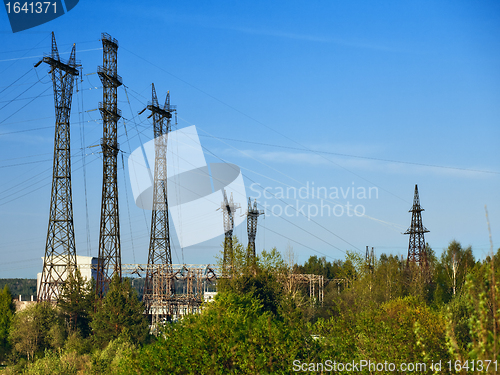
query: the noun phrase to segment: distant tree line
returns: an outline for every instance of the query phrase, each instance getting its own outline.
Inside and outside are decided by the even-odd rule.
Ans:
[[[16,298],[21,295],[23,299],[28,299],[33,295],[36,299],[37,292],[36,288],[37,288],[37,279],[25,279],[15,278],[13,279],[0,279],[0,289],[3,289],[7,284],[10,291]]]

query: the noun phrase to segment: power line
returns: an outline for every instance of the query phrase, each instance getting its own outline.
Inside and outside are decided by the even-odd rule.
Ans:
[[[311,221],[339,239],[353,247],[358,250],[362,251],[354,245],[349,242],[317,222],[316,220],[308,218]],[[292,224],[302,230],[321,240],[326,243],[335,248],[341,251],[341,249],[335,246],[305,230],[304,228],[300,227],[285,219],[281,216],[278,216],[282,219]],[[215,157],[227,164],[231,164],[226,161],[218,156],[210,150],[203,146],[202,147]],[[305,217],[307,217],[303,213],[296,209],[295,207],[291,206],[297,213],[301,213]],[[280,198],[278,198],[272,193],[275,197],[275,198],[286,204],[287,203]],[[244,177],[255,183],[255,181],[247,176]],[[260,203],[259,206],[264,207]]]
[[[306,148],[301,148],[264,143],[244,140],[212,136],[213,135],[202,135],[202,136],[214,138],[214,139],[234,141],[244,143],[255,144],[265,146],[288,149],[302,151],[340,156],[380,161],[421,166],[459,170],[465,171],[485,173],[496,174],[500,174],[500,172],[456,167],[445,166],[439,165],[420,163],[380,158],[363,156],[348,154],[338,153],[326,151],[311,150]]]
[[[35,56],[29,56],[14,58],[12,58],[0,60],[0,62],[15,61],[27,59],[38,58],[45,57],[42,55],[37,55]],[[96,48],[84,50],[79,50],[79,53],[92,51],[101,50],[102,50],[102,46],[101,48]],[[59,53],[60,55],[64,54],[68,54],[71,52],[61,52]]]
[[[48,34],[43,38],[36,44],[31,48],[27,50],[26,51],[23,55],[24,56],[32,50],[34,49],[48,38],[51,34]],[[0,74],[4,72],[15,64],[15,62],[14,62],[7,67],[3,69],[0,73]]]
[[[56,116],[52,115],[54,116],[51,116],[39,118],[32,119],[19,121],[2,124],[5,125],[12,125],[27,122],[37,121],[42,120],[48,119],[52,119]],[[2,134],[4,134],[3,132]]]
[[[16,111],[7,117],[3,119],[5,120],[0,121],[0,124],[3,124],[6,120],[10,118],[14,115],[16,114],[30,104],[42,94],[43,94],[51,88],[49,85],[39,96],[38,96],[34,98],[20,108]]]
[[[22,78],[28,74],[28,73],[32,72],[32,68],[29,69],[29,70],[13,82],[9,85],[7,87],[6,85],[4,89],[0,91],[0,94],[4,92],[6,90],[11,87]]]
[[[34,131],[51,128],[53,128],[53,126],[46,126],[48,127],[43,127],[28,129],[21,130],[8,132],[0,133],[0,136],[12,134],[25,132]]]
[[[268,228],[263,226],[260,224],[258,224],[259,227],[263,227],[265,229],[263,230],[268,230],[277,235],[282,237],[299,245],[309,249],[317,253],[329,258],[336,260],[336,259],[311,247],[303,244],[286,236]],[[345,253],[347,253],[343,251],[344,250],[340,250],[342,251]]]
[[[280,217],[281,219],[310,235],[332,247],[340,251],[344,252],[343,250],[336,246],[323,239],[307,230],[288,220],[281,216]],[[314,223],[318,225],[323,229],[327,231],[343,241],[347,243],[351,246],[359,250],[357,247],[342,238],[323,226],[318,223],[314,220],[312,220]],[[210,150],[203,146],[201,147],[223,162],[227,164],[228,164],[226,161],[218,156]],[[252,179],[247,176],[245,176],[245,177],[254,182]],[[287,203],[278,198],[276,198],[285,203]],[[180,158],[184,160],[182,157]],[[298,212],[295,208],[294,209]],[[176,156],[179,157],[179,155]],[[206,173],[208,172],[203,172]]]
[[[15,164],[8,165],[2,166],[0,166],[0,168],[4,168],[13,167],[24,165],[31,164],[39,163],[53,160],[51,159],[43,159],[45,160],[40,160],[28,162]]]
[[[343,166],[305,146],[286,135],[240,110],[223,101],[203,90],[177,76],[156,64],[129,50],[125,48],[122,48],[140,59],[157,68],[189,86],[198,91],[204,94],[227,107],[255,122],[263,126],[277,134],[298,145],[302,147],[311,152],[316,154],[328,162],[337,166],[365,181],[383,190],[389,194],[401,200],[406,203],[410,203],[408,201],[400,197],[386,189],[378,185]]]
[[[19,52],[28,51],[28,52],[35,49],[43,49],[46,47],[33,47],[29,49],[14,50],[10,51],[0,51],[0,54],[4,54],[13,53]],[[79,45],[89,43],[94,43],[97,41],[95,40],[91,41],[88,41],[72,43],[65,43],[59,44],[58,43],[59,47],[69,45],[67,46],[72,46],[73,44],[77,44]],[[39,44],[38,42],[37,46]]]
[[[12,99],[6,102],[8,103],[4,105],[4,106],[0,108],[0,110],[4,109],[4,108],[13,102],[26,92],[29,90],[38,83],[40,82],[38,81],[32,84],[32,85],[22,92],[19,95]],[[39,95],[33,98],[34,100],[42,95]]]

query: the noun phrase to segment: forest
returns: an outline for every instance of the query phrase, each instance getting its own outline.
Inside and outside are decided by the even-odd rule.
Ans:
[[[176,322],[166,322],[155,335],[151,334],[143,305],[129,279],[114,278],[103,300],[96,299],[92,284],[82,279],[78,272],[69,279],[56,305],[41,302],[15,314],[8,285],[0,291],[0,352],[1,374],[253,374],[334,373],[387,374],[417,373],[440,374],[499,374],[500,349],[500,249],[481,260],[475,259],[472,247],[465,247],[453,240],[438,258],[427,244],[427,267],[419,267],[396,256],[384,254],[369,260],[363,254],[348,251],[343,260],[328,261],[323,257],[312,256],[303,265],[295,264],[293,249],[262,251],[253,262],[246,259],[246,248],[235,240],[234,252],[228,277],[218,279],[215,301],[204,304],[201,313],[190,315]],[[320,274],[326,279],[323,301],[308,296],[308,286],[293,282],[293,274]]]

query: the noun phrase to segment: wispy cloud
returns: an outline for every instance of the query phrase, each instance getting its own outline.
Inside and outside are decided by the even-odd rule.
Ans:
[[[232,31],[253,35],[258,35],[279,38],[301,41],[307,41],[316,43],[333,44],[349,47],[382,51],[393,52],[415,53],[414,50],[405,49],[404,47],[370,42],[350,37],[336,37],[293,32],[261,28],[238,26],[232,26],[228,25],[228,20],[221,17],[217,19],[209,16],[198,14],[183,14],[177,13],[168,17],[168,22],[175,22],[208,28]],[[141,16],[151,18],[151,17],[160,19],[166,22],[167,20],[164,15],[166,11],[162,8],[158,8],[157,11],[152,11],[148,7],[148,11]]]
[[[467,178],[484,178],[494,176],[498,176],[498,174],[480,172],[489,170],[483,167],[463,169],[459,167],[422,165],[401,162],[366,159],[346,156],[325,155],[317,153],[281,151],[268,151],[227,149],[222,152],[233,157],[242,157],[259,161],[269,164],[291,164],[314,167],[327,167],[336,169],[357,170],[390,174],[410,175],[415,174],[427,174],[431,173],[436,175],[443,176]]]
[[[221,25],[214,27],[248,34],[268,36],[272,37],[314,42],[319,43],[323,43],[334,44],[351,47],[383,51],[400,52],[410,52],[391,46],[374,43],[369,43],[365,41],[345,38],[305,34],[301,34],[276,30],[262,29],[243,27],[229,27]]]

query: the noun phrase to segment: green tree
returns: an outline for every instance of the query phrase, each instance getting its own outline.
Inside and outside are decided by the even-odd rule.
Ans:
[[[235,235],[233,238],[233,256],[232,267],[229,273],[229,277],[223,278],[218,281],[217,290],[220,292],[227,292],[239,294],[250,294],[261,302],[264,310],[277,314],[283,294],[285,282],[288,279],[289,269],[278,250],[274,248],[269,251],[264,250],[256,256],[256,259],[249,264],[246,255],[246,250]],[[221,253],[218,258],[219,266],[222,270],[223,265],[222,262],[223,254]]]
[[[145,308],[142,302],[138,300],[136,291],[132,288],[129,279],[121,280],[116,274],[111,281],[109,289],[102,302],[96,302],[96,312],[92,314],[92,320],[90,324],[94,335],[94,339],[98,346],[103,347],[110,341],[119,337],[122,332],[126,332],[136,344],[144,343],[148,335],[148,322],[144,314]]]
[[[446,342],[445,322],[443,317],[438,313],[434,312],[423,302],[414,297],[405,297],[396,299],[383,304],[380,308],[362,313],[359,317],[356,328],[357,334],[357,347],[362,359],[380,363],[385,361],[398,364],[402,363],[431,362],[441,361],[446,362],[449,358]]]
[[[295,265],[294,269],[294,273],[303,274],[310,274],[321,275],[328,279],[339,278],[343,278],[347,276],[351,276],[353,270],[352,265],[352,261],[350,260],[343,261],[339,260],[331,262],[326,260],[326,257],[322,257],[320,258],[314,255],[315,256],[310,256],[308,260],[302,265]]]
[[[62,313],[65,318],[70,332],[78,331],[82,337],[87,337],[90,333],[90,315],[93,310],[95,295],[93,286],[90,281],[85,281],[78,270],[74,274],[70,274],[66,282],[63,287],[61,294],[58,300],[58,305]]]
[[[63,346],[66,334],[64,326],[64,320],[55,306],[48,302],[34,304],[19,312],[15,315],[10,328],[9,339],[16,353],[22,356],[26,356],[28,360],[34,359],[36,353],[42,353],[46,349],[52,349],[59,348]]]
[[[264,311],[269,311],[276,315],[278,311],[283,294],[283,284],[278,282],[275,275],[271,271],[258,269],[255,275],[244,274],[234,278],[227,286],[221,290],[241,294],[249,294],[258,299],[261,303]]]
[[[463,248],[459,242],[453,240],[441,256],[440,262],[436,263],[435,275],[436,281],[435,300],[438,302],[447,303],[460,292],[465,282],[467,273],[474,267],[475,263],[471,247]]]
[[[9,331],[15,312],[15,307],[13,302],[13,298],[10,292],[8,285],[5,285],[3,289],[0,292],[0,363],[4,361],[6,357],[10,350],[10,344],[8,339]]]
[[[376,287],[373,289],[377,296],[376,298],[378,302],[385,302],[403,296],[404,285],[403,272],[405,265],[397,256],[391,255],[381,254],[379,261],[376,264],[374,272],[374,276]]]
[[[462,361],[468,360],[481,361],[484,365],[484,372],[494,374],[498,373],[500,360],[500,284],[498,268],[495,268],[496,262],[496,256],[500,255],[499,251],[495,257],[488,257],[475,271],[468,274],[464,289],[465,291],[464,295],[466,312],[469,316],[468,322],[469,330],[469,334],[468,338],[470,341],[466,347],[460,341],[460,331],[456,329],[453,325],[448,325],[448,343],[451,351],[455,358]],[[497,364],[492,363],[486,372],[486,361],[497,361]]]
[[[468,351],[468,346],[473,341],[470,333],[469,322],[470,318],[474,313],[469,296],[467,296],[468,290],[465,288],[454,298],[447,305],[443,305],[442,310],[447,319],[447,340],[449,345],[457,360],[464,361]]]
[[[269,311],[265,311],[260,300],[250,294],[222,293],[218,294],[214,302],[210,303],[200,314],[187,316],[180,322],[167,324],[163,333],[156,343],[143,348],[128,367],[128,373],[139,374],[164,373],[187,374],[289,374],[293,366],[293,361],[311,362],[315,361],[320,347],[318,342],[312,338],[305,325],[297,322],[292,324],[287,320],[278,319]]]

